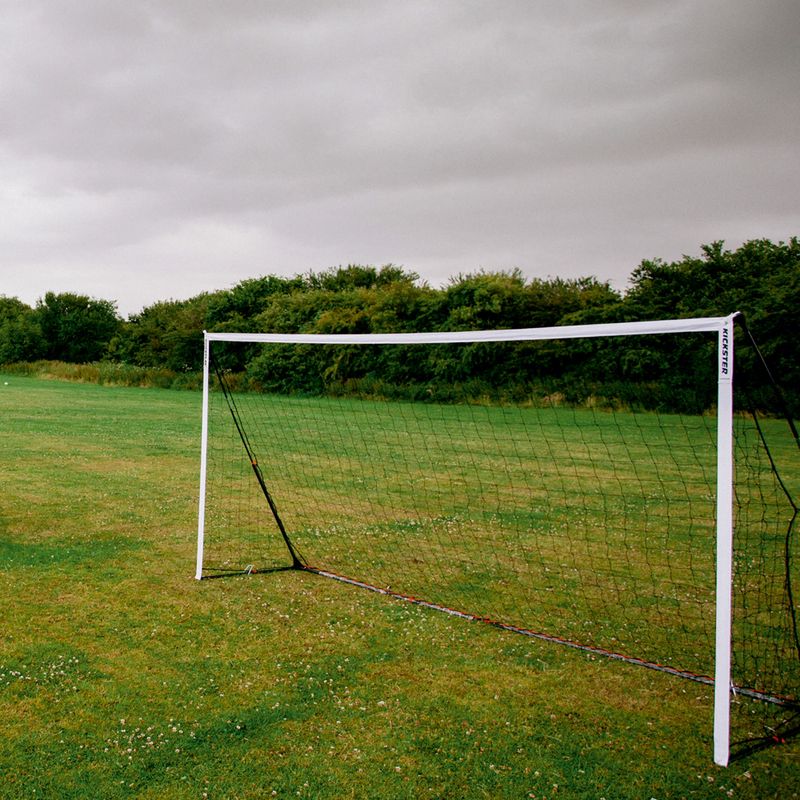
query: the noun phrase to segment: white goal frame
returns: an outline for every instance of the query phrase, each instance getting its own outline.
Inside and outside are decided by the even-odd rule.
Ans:
[[[205,500],[207,465],[210,346],[212,342],[229,342],[301,344],[385,344],[463,343],[556,340],[629,336],[712,332],[718,336],[717,409],[716,579],[715,607],[714,734],[714,762],[727,767],[730,748],[731,650],[733,530],[733,381],[734,347],[733,326],[737,312],[728,316],[635,322],[478,331],[380,334],[291,334],[204,332],[203,387],[201,435],[200,484],[195,579],[202,579],[205,526]]]

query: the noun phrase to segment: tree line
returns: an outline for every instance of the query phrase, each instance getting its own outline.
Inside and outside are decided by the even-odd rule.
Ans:
[[[742,310],[765,358],[796,410],[800,393],[800,350],[795,333],[800,313],[800,244],[795,236],[787,242],[751,240],[735,250],[725,249],[723,241],[702,246],[700,256],[685,256],[677,261],[645,260],[632,272],[627,290],[621,293],[596,277],[528,279],[519,270],[478,272],[454,277],[442,288],[432,288],[414,273],[393,265],[378,267],[354,265],[289,277],[270,275],[245,280],[230,288],[185,299],[157,302],[122,320],[114,302],[70,293],[48,293],[32,307],[15,298],[0,296],[0,364],[46,360],[76,363],[99,362],[162,370],[178,375],[198,372],[202,366],[202,331],[364,333],[499,329],[724,315]],[[709,342],[688,336],[599,341],[532,343],[420,348],[272,348],[260,353],[247,349],[223,353],[220,363],[243,386],[284,392],[355,393],[423,399],[450,399],[453,385],[469,394],[515,400],[558,391],[569,401],[584,402],[590,397],[676,410],[700,411],[714,404],[715,380]],[[773,406],[762,374],[752,384],[762,406]],[[756,367],[757,353],[744,349],[740,361],[747,368]]]

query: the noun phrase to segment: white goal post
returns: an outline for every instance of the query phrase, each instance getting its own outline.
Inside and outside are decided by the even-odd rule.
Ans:
[[[716,334],[718,359],[717,382],[716,475],[716,573],[714,667],[714,762],[723,766],[728,764],[730,745],[731,655],[734,500],[733,487],[733,326],[737,313],[728,316],[703,318],[507,330],[390,334],[341,334],[333,335],[206,332],[204,336],[204,358],[199,502],[195,577],[199,580],[204,576],[204,551],[206,547],[206,492],[209,438],[209,398],[211,393],[210,352],[212,343],[219,342],[257,344],[394,345],[494,342],[516,342],[696,333]]]

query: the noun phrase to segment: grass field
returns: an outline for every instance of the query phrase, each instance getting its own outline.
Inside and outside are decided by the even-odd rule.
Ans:
[[[800,796],[800,742],[760,751],[722,770],[711,763],[711,691],[705,687],[452,618],[305,573],[281,572],[201,582],[193,581],[197,498],[200,398],[197,393],[102,387],[16,377],[0,378],[0,707],[0,798],[348,798],[788,798]]]

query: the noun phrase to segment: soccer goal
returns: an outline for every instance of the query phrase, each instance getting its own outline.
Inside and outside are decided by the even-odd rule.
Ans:
[[[727,317],[514,330],[405,334],[205,334],[201,471],[196,578],[298,569],[512,631],[668,673],[714,687],[714,761],[724,766],[730,758],[731,708],[747,702],[777,708],[784,721],[800,701],[800,645],[793,597],[798,581],[795,527],[800,459],[796,430],[773,395],[770,377],[738,314]]]

